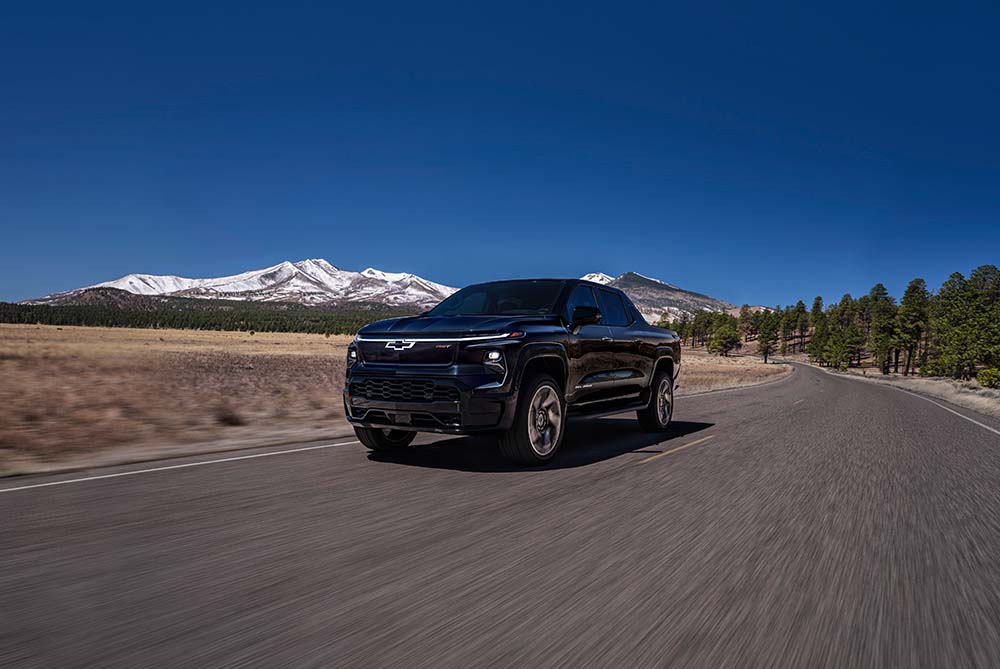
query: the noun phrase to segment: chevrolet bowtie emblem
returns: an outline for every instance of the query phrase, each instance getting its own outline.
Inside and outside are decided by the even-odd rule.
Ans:
[[[414,341],[400,340],[388,341],[385,348],[392,349],[397,351],[409,349],[413,347],[415,343]]]

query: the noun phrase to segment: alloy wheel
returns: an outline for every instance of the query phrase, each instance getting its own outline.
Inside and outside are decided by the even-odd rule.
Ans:
[[[672,385],[670,379],[664,378],[660,383],[657,392],[657,415],[660,421],[661,425],[666,426],[671,421],[673,404],[672,399]]]
[[[544,457],[550,453],[558,442],[561,430],[562,420],[562,407],[557,392],[552,386],[544,385],[538,387],[529,404],[528,427],[529,440],[532,448],[537,455]]]

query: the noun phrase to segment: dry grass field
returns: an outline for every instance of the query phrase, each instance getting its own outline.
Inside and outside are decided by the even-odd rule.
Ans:
[[[760,358],[747,356],[722,357],[708,354],[704,349],[693,349],[685,348],[682,352],[682,370],[677,393],[679,397],[690,394],[712,390],[754,385],[775,380],[791,372],[791,367],[783,364],[764,364]]]
[[[141,444],[145,449],[221,440],[228,441],[320,437],[334,427],[342,428],[341,384],[347,336],[325,338],[321,335],[220,332],[0,325],[0,471],[22,468],[26,460],[54,461],[70,459],[102,449]]]
[[[65,463],[100,463],[102,454],[127,452],[143,458],[197,448],[210,449],[329,437],[346,432],[340,395],[346,347],[351,337],[292,334],[0,325],[0,473],[32,470]],[[784,365],[765,365],[748,358],[720,358],[686,350],[680,394],[768,381],[788,370]]]

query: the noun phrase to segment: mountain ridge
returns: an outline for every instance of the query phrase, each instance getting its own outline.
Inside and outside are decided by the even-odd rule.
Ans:
[[[99,299],[101,289],[115,289],[136,295],[241,301],[284,303],[330,307],[375,304],[418,311],[430,308],[458,290],[411,273],[383,271],[370,266],[358,272],[341,269],[321,258],[312,258],[294,262],[286,261],[263,268],[215,278],[191,278],[172,275],[133,273],[120,278],[24,301],[25,304],[69,305]],[[633,300],[645,318],[654,324],[664,316],[670,319],[701,310],[721,311],[734,308],[731,304],[710,296],[682,289],[672,284],[634,272],[626,272],[616,277],[600,272],[592,272],[580,278],[621,289]]]
[[[359,272],[340,269],[323,259],[314,258],[294,262],[286,261],[264,268],[216,278],[190,278],[177,276],[134,273],[116,279],[50,295],[25,302],[36,304],[67,303],[84,291],[100,288],[113,288],[136,294],[211,299],[274,302],[290,302],[308,305],[321,305],[363,303],[377,303],[398,307],[425,308],[436,304],[454,292],[455,288],[436,283],[410,273],[389,273],[369,267]]]
[[[682,289],[672,284],[631,271],[613,278],[601,272],[590,273],[580,278],[620,289],[630,297],[647,321],[655,323],[665,317],[668,321],[686,315],[691,316],[698,311],[725,311],[735,308],[732,304],[704,294]]]

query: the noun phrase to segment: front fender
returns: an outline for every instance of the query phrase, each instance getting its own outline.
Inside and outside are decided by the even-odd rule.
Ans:
[[[513,379],[512,392],[518,392],[525,376],[525,371],[532,365],[540,365],[547,366],[557,364],[560,371],[557,379],[565,389],[569,366],[569,364],[565,350],[561,344],[549,342],[527,343],[519,353]]]

